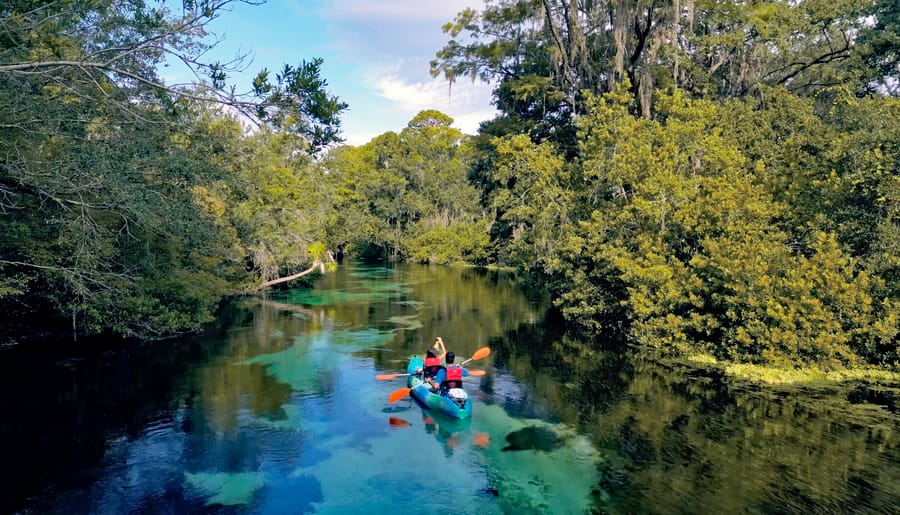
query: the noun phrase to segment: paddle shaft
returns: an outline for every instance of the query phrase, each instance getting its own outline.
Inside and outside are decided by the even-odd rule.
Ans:
[[[402,377],[406,376],[415,375],[416,374],[404,373],[406,374],[397,373],[395,374],[386,374],[378,375],[377,374],[376,379],[381,380],[386,380],[393,379],[397,377]]]

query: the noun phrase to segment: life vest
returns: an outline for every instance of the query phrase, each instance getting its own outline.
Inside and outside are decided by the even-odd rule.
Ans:
[[[453,388],[462,388],[463,369],[459,366],[451,366],[446,369],[446,375],[440,386],[442,390],[447,390]]]
[[[426,378],[434,378],[442,367],[441,358],[437,357],[426,357],[424,361],[424,370]]]

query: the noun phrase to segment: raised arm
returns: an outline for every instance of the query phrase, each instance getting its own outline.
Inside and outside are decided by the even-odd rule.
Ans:
[[[439,351],[440,352],[439,357],[443,360],[446,354],[446,349],[443,341],[441,337],[436,337],[434,347],[436,347]]]

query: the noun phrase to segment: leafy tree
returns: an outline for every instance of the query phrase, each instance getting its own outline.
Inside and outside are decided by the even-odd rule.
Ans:
[[[209,308],[228,290],[227,281],[237,272],[228,263],[228,243],[194,206],[191,188],[210,179],[211,169],[170,144],[176,125],[165,124],[150,132],[141,124],[123,124],[98,140],[78,129],[25,146],[21,140],[7,142],[23,154],[25,159],[4,163],[7,206],[0,223],[12,237],[3,241],[2,262],[4,274],[28,278],[27,287],[17,292],[19,299],[43,297],[56,309],[73,316],[73,324],[91,332],[110,327],[123,334],[160,335],[209,320]]]
[[[275,128],[301,136],[307,145],[307,153],[314,154],[331,144],[343,142],[340,136],[340,115],[349,105],[326,91],[327,81],[321,77],[321,66],[324,62],[320,57],[309,61],[302,61],[296,68],[286,64],[282,71],[276,75],[276,82],[272,85],[268,80],[268,71],[263,69],[253,82],[254,91],[257,96],[265,96],[262,102],[257,104],[257,114],[259,118]]]
[[[627,113],[628,99],[612,96],[602,99],[583,122],[586,177],[593,179],[596,210],[569,242],[570,286],[559,302],[570,319],[593,321],[620,301],[632,322],[631,333],[638,342],[687,352],[702,350],[723,358],[783,364],[800,362],[831,367],[853,365],[863,359],[878,360],[896,339],[896,329],[889,328],[897,316],[896,306],[878,307],[879,281],[861,269],[833,235],[815,230],[803,244],[806,253],[797,252],[776,222],[786,214],[786,205],[776,202],[764,186],[755,181],[743,155],[721,135],[716,107],[712,103],[688,101],[678,94],[659,99],[665,122],[635,119]],[[618,299],[596,290],[607,284],[618,285]],[[589,304],[599,299],[604,302],[598,308]]]
[[[478,222],[460,222],[445,228],[439,227],[426,232],[414,235],[407,239],[410,260],[423,263],[444,264],[466,264],[483,265],[488,264],[489,235],[486,221]]]
[[[0,245],[0,302],[13,309],[30,305],[71,317],[73,332],[111,329],[124,334],[153,337],[196,327],[208,319],[217,301],[246,281],[240,238],[249,238],[221,216],[234,191],[249,191],[249,184],[224,178],[223,171],[236,169],[227,153],[244,144],[237,125],[224,121],[199,120],[195,102],[227,105],[230,111],[253,116],[261,126],[275,128],[299,150],[311,151],[338,140],[338,115],[347,106],[326,93],[319,75],[320,59],[287,68],[271,83],[263,72],[244,95],[226,85],[231,63],[204,63],[204,26],[227,9],[232,0],[184,2],[180,14],[140,0],[113,0],[44,2],[21,0],[0,4],[0,220],[5,237]],[[165,85],[157,75],[157,66],[167,57],[184,63],[209,84],[199,86]],[[284,252],[281,262],[292,263]]]
[[[898,159],[896,144],[897,99],[878,97],[859,99],[844,89],[826,91],[815,100],[799,98],[781,90],[765,90],[765,101],[750,100],[732,103],[723,108],[723,124],[728,138],[741,146],[743,153],[757,163],[756,180],[790,209],[783,212],[777,222],[789,235],[790,246],[805,254],[812,254],[809,243],[817,240],[816,232],[832,233],[857,260],[857,267],[868,271],[875,312],[881,313],[877,318],[887,320],[895,313],[898,292],[896,246],[899,223],[895,208],[897,193],[896,181],[891,178]],[[897,354],[896,340],[891,344],[890,330],[877,346],[881,350],[865,352],[872,360],[876,354],[891,362]]]
[[[872,93],[881,94],[885,93],[895,97],[900,93],[900,38],[900,6],[892,0],[878,0],[867,4],[871,6],[864,19],[865,23],[860,29],[857,41],[860,55],[866,67],[867,72],[864,76],[867,91]]]
[[[417,114],[399,134],[390,132],[377,137],[363,147],[334,149],[325,164],[336,192],[335,216],[344,223],[330,225],[339,244],[347,243],[359,247],[368,246],[367,253],[380,257],[390,256],[446,263],[467,260],[482,262],[486,260],[484,239],[477,235],[482,231],[486,239],[487,229],[478,206],[478,193],[468,182],[466,175],[466,162],[469,151],[462,132],[451,127],[453,119],[435,110],[426,110]],[[461,241],[468,241],[463,247],[455,247]],[[351,231],[347,221],[353,221]]]
[[[452,82],[466,76],[496,83],[494,95],[502,117],[517,121],[510,129],[531,135],[537,141],[548,139],[564,143],[567,150],[573,142],[572,117],[585,112],[586,92],[601,94],[625,86],[634,98],[633,113],[647,118],[653,114],[654,93],[676,86],[700,98],[741,97],[755,92],[759,85],[784,86],[797,94],[812,95],[826,87],[845,84],[857,91],[875,88],[890,89],[897,65],[896,8],[885,0],[819,2],[770,0],[751,2],[723,2],[718,0],[648,1],[492,0],[481,12],[466,8],[442,28],[451,38],[431,63],[432,75],[443,75]]]
[[[370,144],[358,147],[342,146],[331,149],[326,155],[322,164],[324,176],[332,195],[331,208],[325,223],[325,229],[328,240],[333,248],[343,251],[354,249],[361,255],[368,255],[368,245],[380,248],[385,243],[379,239],[387,230],[386,222],[374,215],[370,209],[371,193],[378,191],[372,188],[382,185],[374,177],[370,177],[370,170],[374,168],[375,158],[374,147]]]
[[[572,223],[571,212],[576,192],[571,183],[566,165],[549,144],[534,145],[527,137],[521,135],[497,141],[497,158],[493,175],[494,180],[503,186],[492,200],[492,207],[497,214],[498,223],[504,226],[508,235],[507,248],[510,262],[526,268],[541,267],[552,273],[557,252],[557,241]]]

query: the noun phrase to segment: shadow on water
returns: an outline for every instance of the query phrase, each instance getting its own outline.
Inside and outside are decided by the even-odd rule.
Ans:
[[[166,423],[173,406],[191,403],[193,394],[188,371],[221,350],[218,344],[227,327],[239,323],[244,312],[225,307],[220,322],[200,336],[149,343],[123,342],[116,338],[85,339],[74,344],[70,339],[59,341],[47,339],[38,342],[11,346],[0,351],[0,452],[5,464],[0,473],[0,513],[19,511],[29,498],[36,499],[29,511],[40,510],[40,498],[49,486],[53,490],[86,487],[92,479],[75,473],[99,466],[110,449],[110,440],[132,438],[155,424]],[[182,420],[183,425],[189,425],[191,420]]]
[[[559,448],[564,444],[564,439],[555,431],[549,428],[537,426],[530,426],[508,433],[505,438],[507,444],[501,451],[512,451],[533,450],[549,452]]]

